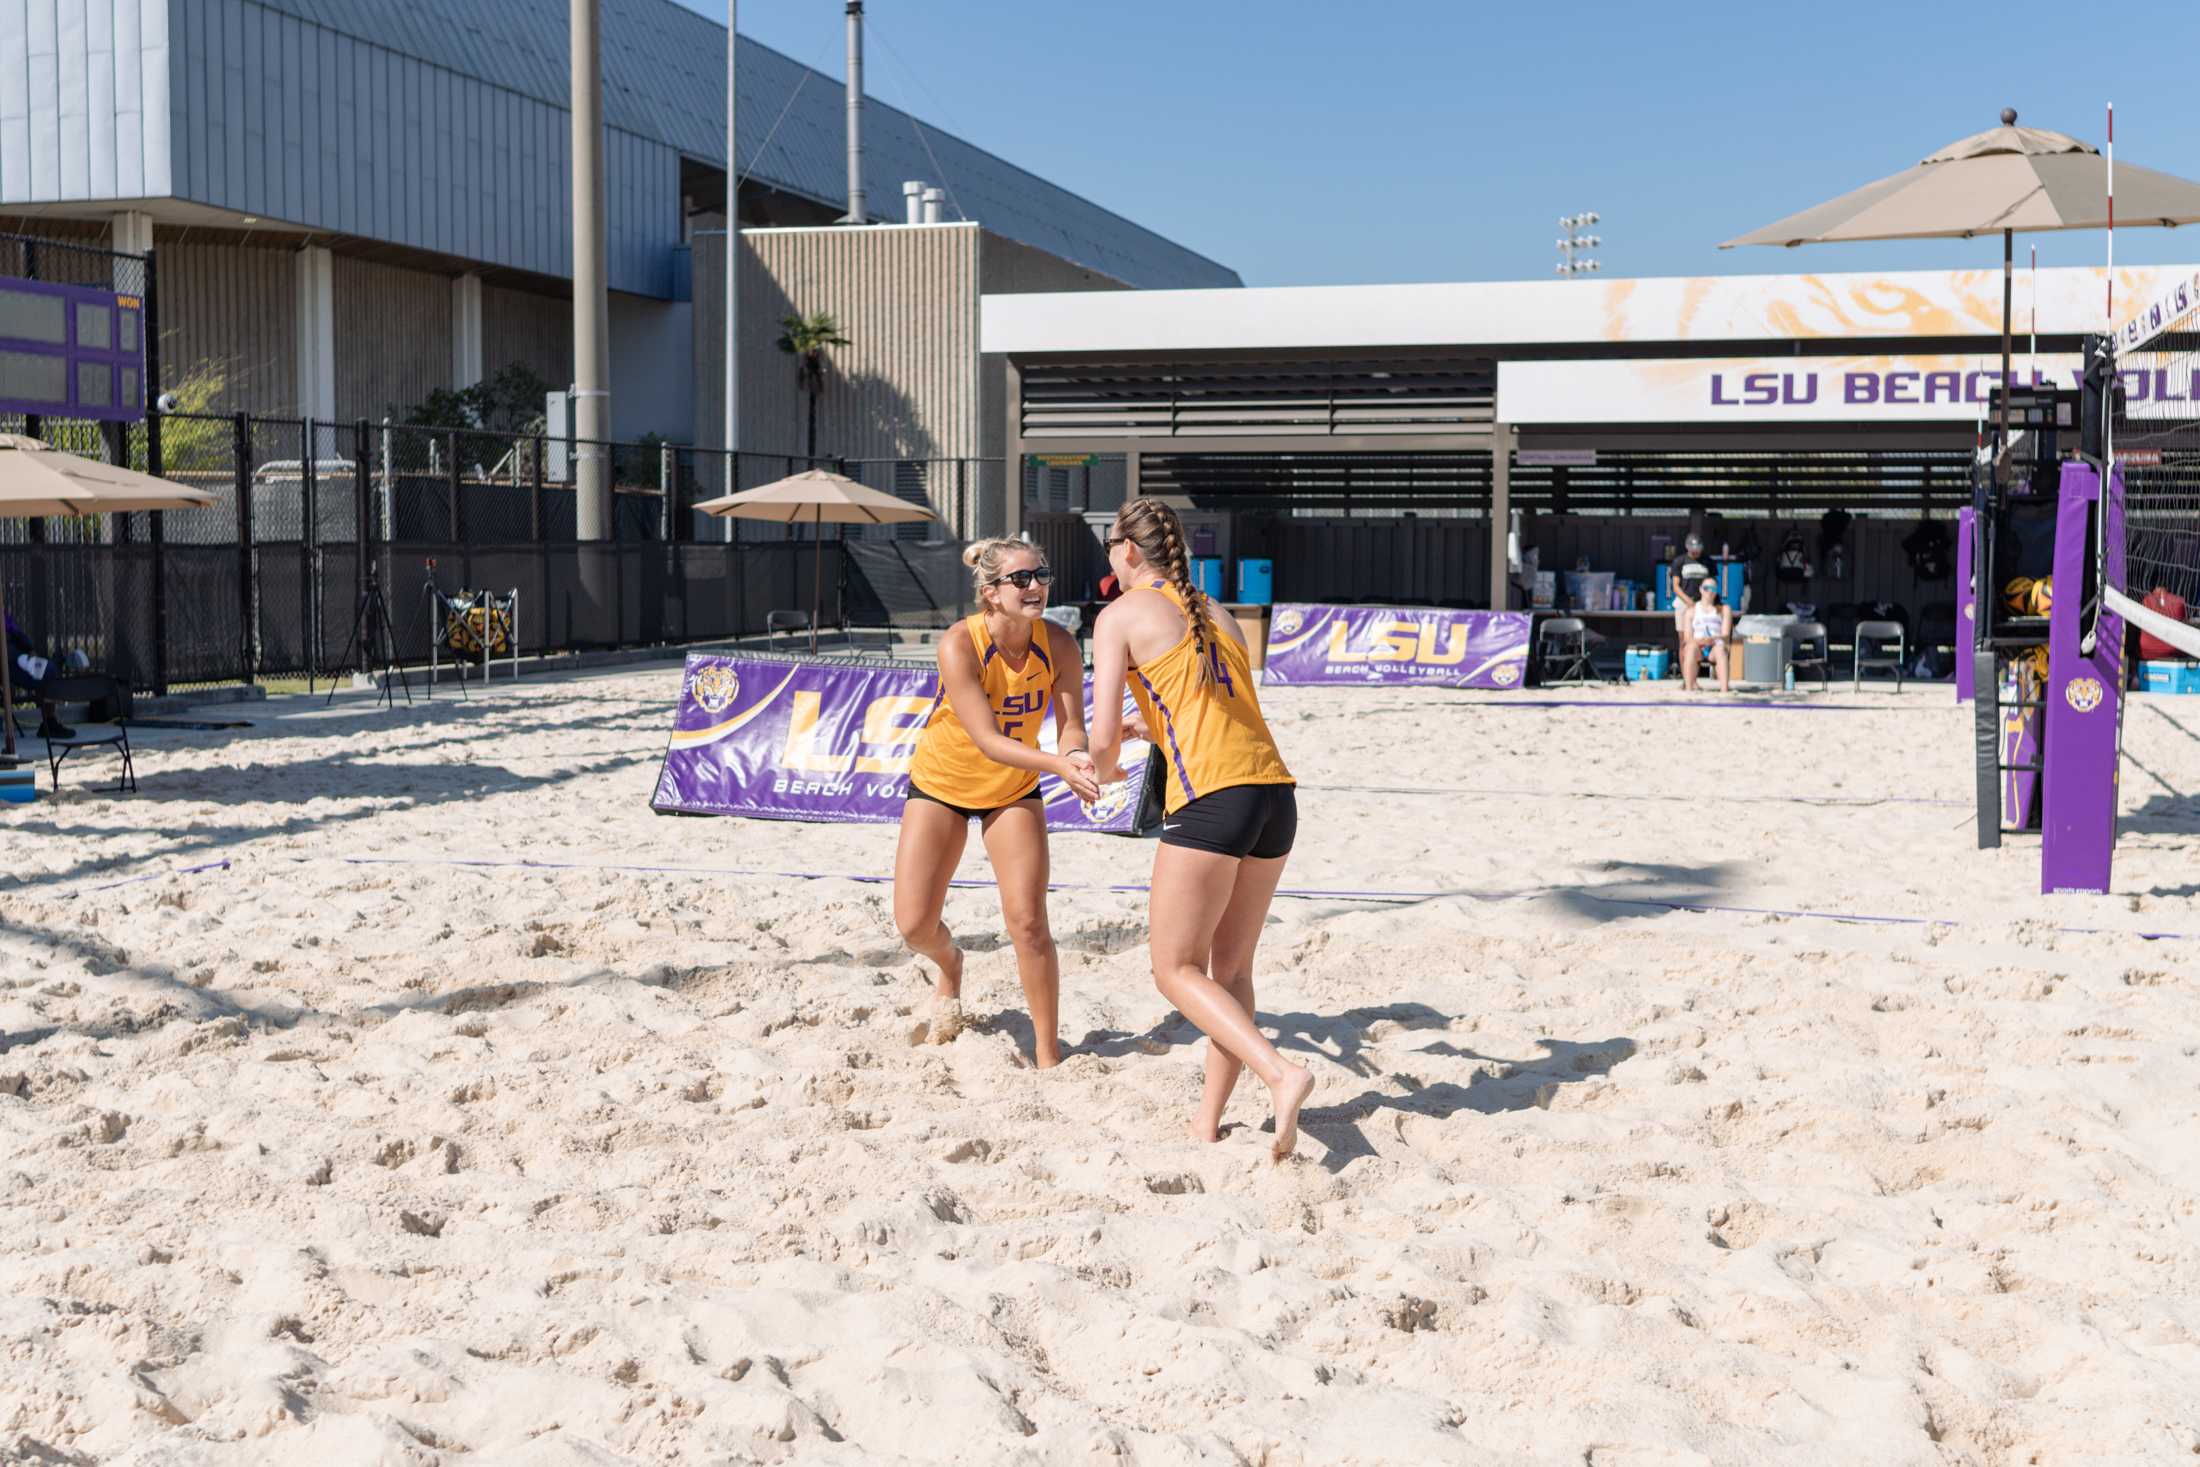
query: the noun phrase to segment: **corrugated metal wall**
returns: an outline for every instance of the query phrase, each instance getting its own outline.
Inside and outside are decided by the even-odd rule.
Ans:
[[[400,416],[435,389],[451,387],[452,336],[450,283],[446,277],[342,257],[335,258],[333,287],[336,342],[336,400],[339,419],[362,417],[377,421],[387,412]]]
[[[289,249],[244,248],[226,244],[173,243],[165,231],[155,233],[156,258],[159,274],[164,384],[170,388],[201,368],[220,372],[225,386],[210,410],[288,416],[297,412],[295,261]]]
[[[170,57],[168,0],[0,0],[0,204],[156,197],[169,192]]]
[[[536,0],[53,0],[0,0],[0,204],[179,197],[286,222],[558,276],[570,274],[565,7]],[[680,240],[679,157],[722,163],[724,30],[710,19],[657,0],[608,0],[604,21],[611,285],[660,299],[672,294],[671,252]],[[893,213],[902,179],[925,178],[946,188],[950,211],[1147,286],[1237,285],[1236,273],[874,98],[867,98],[866,178],[875,210]],[[745,161],[758,181],[835,207],[845,206],[840,83],[745,38],[739,50],[746,141],[769,150]]]
[[[976,346],[977,228],[959,226],[747,231],[742,289],[742,447],[760,453],[802,453],[805,405],[792,358],[774,349],[785,316],[830,313],[853,344],[831,352],[829,381],[818,403],[819,452],[863,458],[956,458],[977,455]],[[715,445],[722,435],[722,236],[707,236],[695,249],[696,423],[701,441]]]
[[[486,285],[482,292],[483,341],[482,366],[490,375],[513,363],[526,366],[555,387],[567,383],[572,375],[572,306],[570,300]]]
[[[552,275],[570,274],[569,117],[562,108],[337,32],[250,0],[172,0],[174,191],[177,196],[270,218]],[[611,130],[605,154],[610,284],[613,288],[662,298],[671,292],[671,252],[680,234],[679,161],[674,149],[633,133]]]
[[[972,220],[1148,288],[1238,285],[1236,273],[873,96],[865,97],[865,179],[874,216],[898,217],[902,180],[925,179],[946,188],[949,219]],[[602,13],[605,118],[610,127],[717,168],[724,166],[726,38],[720,6],[683,7],[665,0],[603,0]],[[414,56],[427,57],[512,93],[563,108],[568,92],[568,7],[550,0],[266,0],[276,10]],[[844,91],[841,82],[745,36],[737,48],[744,172],[763,184],[829,205],[836,214],[845,209]],[[820,4],[820,25],[836,23],[840,6]],[[821,45],[837,45],[835,30],[820,31]]]
[[[854,345],[831,353],[834,372],[819,405],[819,452],[856,458],[1000,458],[1006,360],[977,355],[978,292],[998,292],[1125,288],[1104,275],[967,225],[745,231],[742,307],[742,438],[745,451],[798,454],[804,446],[804,405],[791,359],[774,349],[784,316],[822,311],[832,313]],[[696,239],[694,265],[696,431],[699,443],[716,446],[722,441],[722,234]],[[1005,465],[981,463],[975,490],[964,495],[959,535],[994,533],[1005,523],[1008,490]]]

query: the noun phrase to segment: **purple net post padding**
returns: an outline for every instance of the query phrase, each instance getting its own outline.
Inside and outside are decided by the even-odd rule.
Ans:
[[[787,663],[716,654],[688,655],[679,702],[652,805],[657,811],[820,822],[898,823],[907,791],[908,764],[937,694],[938,674],[930,669]],[[1090,812],[1058,780],[1042,775],[1041,786],[1050,829],[1133,834],[1140,786],[1137,777],[1105,795]],[[1142,769],[1147,751],[1143,743],[1127,743],[1122,758],[1126,769]],[[1055,746],[1051,711],[1041,733],[1042,748]]]
[[[2123,585],[2123,474],[2114,469],[2105,488],[2092,465],[2076,460],[2063,464],[2057,517],[2046,702],[2041,892],[2108,893],[2110,886],[2117,808],[2125,633],[2124,618],[2104,608],[2090,613],[2083,590],[2094,584],[2094,511],[2098,506],[2102,584]],[[2094,619],[2091,649],[2085,643],[2089,615]]]
[[[1966,507],[1959,510],[1956,555],[1958,599],[1956,634],[1956,695],[1959,703],[1972,701],[1975,693],[1975,657],[1980,572],[1973,562],[1977,543],[1974,508]]]
[[[1434,608],[1384,608],[1288,603],[1273,608],[1262,683],[1274,686],[1337,684],[1414,685],[1505,690],[1520,687],[1525,680],[1534,618],[1530,612],[1459,611]]]

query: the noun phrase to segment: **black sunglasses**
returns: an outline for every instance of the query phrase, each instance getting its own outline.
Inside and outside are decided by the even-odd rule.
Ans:
[[[1130,543],[1132,537],[1125,535],[1104,537],[1103,542],[1104,551],[1111,551],[1116,545]]]
[[[1029,589],[1033,584],[1050,585],[1054,578],[1054,571],[1049,567],[1043,566],[1035,569],[1020,569],[1006,573],[989,581],[988,585],[998,585],[1004,582],[1010,583],[1021,589]]]

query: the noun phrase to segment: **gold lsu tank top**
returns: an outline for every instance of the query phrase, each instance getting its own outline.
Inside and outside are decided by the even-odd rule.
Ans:
[[[1017,802],[1033,794],[1040,778],[1036,772],[996,763],[981,752],[955,714],[943,688],[937,693],[910,764],[910,780],[936,799],[969,809],[989,809]],[[980,659],[982,684],[999,733],[1036,750],[1056,675],[1048,653],[1045,625],[1036,628],[1021,669],[1012,668],[989,634],[983,613],[971,615],[963,624]]]
[[[1130,690],[1169,769],[1164,809],[1171,815],[1190,802],[1216,790],[1243,785],[1296,783],[1279,753],[1259,707],[1247,651],[1217,626],[1211,602],[1209,643],[1213,681],[1201,679],[1198,650],[1188,620],[1183,638],[1153,663],[1133,666],[1129,674]],[[1184,614],[1184,599],[1169,585],[1148,585],[1134,588],[1163,595]]]

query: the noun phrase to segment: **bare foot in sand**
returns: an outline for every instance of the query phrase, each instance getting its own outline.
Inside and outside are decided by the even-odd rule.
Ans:
[[[1271,1157],[1279,1161],[1290,1155],[1295,1148],[1300,1110],[1316,1083],[1309,1069],[1289,1066],[1271,1089],[1275,1120],[1275,1135]]]
[[[1199,1143],[1217,1143],[1221,1135],[1221,1127],[1210,1125],[1196,1118],[1186,1126],[1188,1138]]]
[[[949,956],[946,962],[939,963],[940,975],[935,991],[937,998],[949,1001],[960,1001],[964,959],[961,949],[951,944],[947,950]]]
[[[969,1019],[958,997],[935,996],[927,1026],[927,1042],[936,1045],[950,1044],[969,1026]]]

